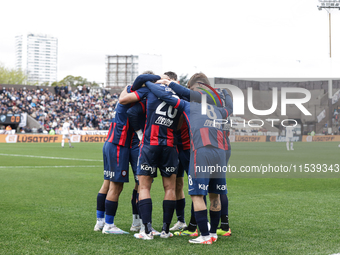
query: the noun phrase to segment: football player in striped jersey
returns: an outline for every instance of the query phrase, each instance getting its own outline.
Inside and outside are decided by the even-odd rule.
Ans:
[[[196,220],[202,235],[195,239],[188,240],[192,243],[210,244],[217,240],[216,230],[221,216],[221,211],[220,194],[227,194],[225,173],[221,173],[213,177],[206,171],[197,171],[197,167],[207,167],[216,165],[225,166],[230,155],[230,143],[225,131],[221,125],[215,126],[208,124],[214,119],[226,119],[232,112],[232,104],[230,95],[224,90],[223,93],[225,102],[223,108],[210,105],[207,110],[208,114],[205,115],[201,113],[201,104],[194,101],[190,94],[190,90],[184,88],[174,83],[164,79],[158,82],[166,84],[180,96],[190,98],[190,102],[172,97],[160,86],[150,82],[146,82],[146,86],[157,96],[183,113],[187,122],[190,131],[191,145],[190,165],[188,178],[189,186],[189,194],[193,200]],[[209,194],[210,200],[211,229],[209,234],[207,215],[207,209],[202,196]]]
[[[139,201],[139,209],[146,231],[135,234],[135,238],[147,240],[153,239],[152,228],[151,221],[152,223],[152,201],[150,195],[150,191],[153,178],[157,176],[157,168],[159,168],[162,178],[165,193],[163,203],[163,225],[161,234],[161,238],[167,238],[173,235],[169,232],[169,228],[176,205],[176,195],[175,191],[176,185],[176,178],[178,163],[178,155],[176,149],[176,140],[175,133],[177,129],[180,114],[178,114],[176,109],[162,101],[152,93],[146,93],[142,96],[146,96],[146,122],[138,162],[137,172],[140,186]],[[147,81],[155,81],[162,77],[153,77],[150,75],[140,75],[135,81],[132,90],[140,87]],[[120,100],[121,104],[131,103],[140,100],[136,95],[132,94]],[[177,76],[174,72],[164,73],[172,79],[177,81]],[[176,97],[173,91],[169,90],[166,92]]]

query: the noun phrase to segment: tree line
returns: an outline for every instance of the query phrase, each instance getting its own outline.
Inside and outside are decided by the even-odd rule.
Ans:
[[[9,68],[0,63],[0,84],[23,84],[30,85],[49,86],[49,82],[44,82],[39,84],[38,82],[33,82],[29,81],[27,76],[24,71],[13,68]],[[71,86],[75,87],[80,85],[82,86],[84,85],[93,87],[94,86],[100,86],[95,82],[89,82],[85,77],[68,75],[59,81],[54,81],[51,86],[66,86],[64,85]],[[184,75],[181,75],[179,81],[181,85],[186,86],[188,80],[188,74]]]
[[[16,68],[11,68],[7,67],[1,63],[0,64],[0,84],[22,84],[29,85],[50,86],[49,82],[44,82],[42,83],[29,81],[27,76],[24,71],[15,69]],[[87,79],[80,76],[76,76],[68,75],[61,80],[59,81],[55,81],[50,85],[53,86],[66,86],[64,85],[70,86],[68,85],[75,86],[83,85],[90,86],[99,86],[99,84],[95,82],[91,82],[87,80]]]

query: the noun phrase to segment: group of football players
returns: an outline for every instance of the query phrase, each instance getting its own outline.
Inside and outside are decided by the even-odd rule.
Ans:
[[[173,72],[166,72],[163,76],[155,75],[151,72],[146,72],[137,77],[133,84],[125,87],[120,96],[115,112],[103,149],[104,171],[104,181],[97,197],[97,220],[94,230],[107,234],[129,234],[114,225],[114,220],[118,206],[119,196],[123,189],[123,184],[129,181],[129,162],[135,178],[135,185],[131,199],[133,219],[130,231],[139,232],[133,235],[138,239],[150,240],[157,236],[168,238],[174,235],[182,236],[187,235],[197,238],[188,240],[191,243],[211,244],[216,241],[218,235],[227,236],[231,235],[228,218],[228,203],[225,173],[220,173],[196,170],[211,166],[226,166],[230,156],[230,143],[228,137],[228,127],[218,122],[227,119],[233,110],[231,97],[226,90],[215,90],[210,87],[208,78],[202,73],[198,73],[192,76],[188,83],[187,88],[177,83],[177,75]],[[160,233],[152,227],[152,200],[150,194],[153,178],[157,177],[157,167],[160,171],[164,188],[163,213],[163,225]],[[184,184],[184,171],[188,177],[188,192],[192,200],[190,224],[186,225],[184,217],[185,197],[183,188]],[[210,196],[210,223],[207,216],[206,195]],[[170,229],[170,225],[175,209],[177,217],[177,223]],[[198,237],[197,226],[201,232]],[[221,220],[220,228],[217,227]]]

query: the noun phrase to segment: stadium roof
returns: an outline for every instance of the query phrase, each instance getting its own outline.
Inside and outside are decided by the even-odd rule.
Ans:
[[[340,78],[230,78],[228,79],[239,80],[251,81],[266,82],[298,82],[315,81],[327,81],[331,79],[332,80],[340,80]],[[214,77],[217,78],[226,78],[224,77]]]

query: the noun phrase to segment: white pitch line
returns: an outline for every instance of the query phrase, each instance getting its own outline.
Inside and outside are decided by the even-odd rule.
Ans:
[[[101,166],[93,165],[89,165],[81,166],[77,165],[75,166],[0,166],[0,169],[19,168],[88,168],[99,167],[103,167]]]
[[[91,161],[102,162],[102,160],[88,159],[84,159],[70,158],[54,157],[42,156],[28,155],[12,154],[6,154],[0,153],[0,156],[5,156],[22,157],[27,157],[38,158],[55,159],[69,160],[84,161]]]

